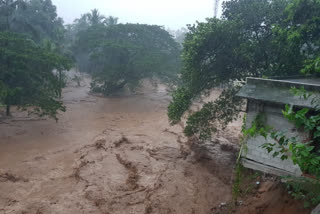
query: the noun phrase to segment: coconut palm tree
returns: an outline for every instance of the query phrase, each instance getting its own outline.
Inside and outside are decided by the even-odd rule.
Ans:
[[[94,9],[90,12],[92,13],[87,13],[86,15],[89,22],[91,26],[101,24],[106,20],[106,17],[102,15],[101,16],[98,10],[99,9]]]
[[[104,21],[104,24],[108,26],[110,25],[114,25],[118,24],[118,18],[116,17],[111,16],[107,17]]]

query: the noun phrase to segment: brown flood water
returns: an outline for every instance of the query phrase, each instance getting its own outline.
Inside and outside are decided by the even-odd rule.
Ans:
[[[149,90],[142,94],[124,97],[105,98],[89,95],[89,83],[86,79],[86,86],[78,87],[70,86],[64,90],[63,99],[67,107],[67,112],[60,115],[58,124],[52,120],[40,120],[36,118],[29,118],[22,114],[18,113],[11,119],[0,121],[0,213],[67,213],[88,213],[121,214],[150,213],[165,214],[169,213],[186,214],[207,214],[214,207],[231,199],[231,184],[213,173],[201,162],[197,161],[187,145],[187,139],[183,137],[181,126],[170,127],[166,114],[167,108],[170,98],[162,87],[157,91]],[[232,172],[232,165],[228,165],[227,171]],[[238,132],[239,126],[234,132]]]

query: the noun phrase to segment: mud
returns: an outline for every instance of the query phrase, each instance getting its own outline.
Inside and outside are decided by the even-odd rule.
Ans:
[[[11,172],[7,172],[5,173],[0,173],[0,182],[7,182],[9,181],[14,183],[17,182],[28,182],[28,179],[26,179],[22,177],[9,173]]]
[[[224,177],[216,175],[217,170],[208,169],[208,164],[198,159],[190,149],[190,143],[183,135],[181,126],[170,127],[166,114],[167,106],[170,101],[170,97],[162,86],[155,90],[149,90],[143,89],[135,95],[107,98],[90,95],[89,88],[89,80],[85,79],[80,88],[70,84],[63,92],[63,100],[67,108],[67,112],[59,115],[59,122],[31,117],[23,113],[14,112],[14,117],[1,120],[0,125],[0,213],[107,213],[118,214],[141,213],[191,213],[208,214],[213,207],[231,199],[231,193],[230,182],[225,182]],[[231,172],[233,166],[227,166],[225,170]]]
[[[216,136],[214,143],[198,144],[194,139],[186,139],[182,133],[182,124],[170,126],[166,115],[170,97],[163,86],[159,85],[157,91],[147,84],[135,94],[108,98],[92,95],[89,90],[90,80],[86,77],[78,88],[74,82],[63,91],[63,99],[68,111],[60,115],[58,124],[53,120],[36,118],[17,111],[13,112],[14,118],[0,118],[0,213],[37,214],[101,213],[106,214],[201,214],[220,213],[219,207],[232,199],[232,184],[233,168],[237,151],[241,125],[241,121],[237,121]],[[284,193],[276,189],[268,196],[259,195],[248,200],[236,213],[281,213],[281,210],[298,210],[291,199],[281,202]],[[211,98],[217,97],[220,91],[214,91]],[[290,201],[290,207],[286,207],[286,201]],[[200,104],[193,107],[198,109]]]
[[[232,213],[241,214],[309,214],[312,212],[312,208],[305,208],[303,202],[295,200],[289,196],[286,188],[280,182],[276,182],[274,179],[278,180],[280,178],[271,177],[267,178],[260,178],[258,179],[261,183],[258,185],[251,180],[251,184],[246,182],[242,186],[249,192],[239,198],[235,207],[232,203],[222,205],[218,206],[213,209],[211,214],[228,214]],[[246,175],[250,177],[249,173]]]

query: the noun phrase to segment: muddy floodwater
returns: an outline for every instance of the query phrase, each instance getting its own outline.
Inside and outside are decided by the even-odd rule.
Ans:
[[[67,108],[67,112],[60,114],[58,123],[52,120],[29,117],[23,114],[15,112],[13,118],[1,120],[0,125],[0,213],[108,213],[112,214],[151,213],[207,214],[214,207],[231,199],[231,191],[229,175],[219,176],[212,170],[208,169],[208,164],[198,160],[194,152],[190,151],[187,140],[183,135],[181,126],[170,126],[166,114],[167,108],[170,98],[164,88],[146,90],[136,95],[106,98],[89,95],[89,83],[87,79],[81,87],[69,86],[63,91],[63,100]],[[227,164],[230,169],[225,168],[226,171],[232,171],[232,165]]]

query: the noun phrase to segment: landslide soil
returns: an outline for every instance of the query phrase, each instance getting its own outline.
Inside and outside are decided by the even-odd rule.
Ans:
[[[167,108],[170,98],[164,88],[160,87],[156,90],[146,90],[136,95],[106,98],[89,95],[89,79],[85,79],[80,88],[70,84],[63,92],[63,100],[67,108],[67,112],[59,115],[58,123],[52,120],[33,117],[15,111],[13,117],[0,120],[0,213],[30,213],[35,214],[46,213],[89,213],[122,214],[138,213],[147,214],[151,213],[164,214],[172,213],[187,214],[204,214],[211,213],[213,209],[222,203],[232,200],[231,181],[234,159],[234,151],[224,151],[229,154],[230,158],[223,155],[217,156],[218,165],[203,159],[189,149],[191,143],[183,137],[181,125],[170,127],[166,114]],[[240,125],[235,125],[226,130],[225,137],[231,141],[238,139]]]

